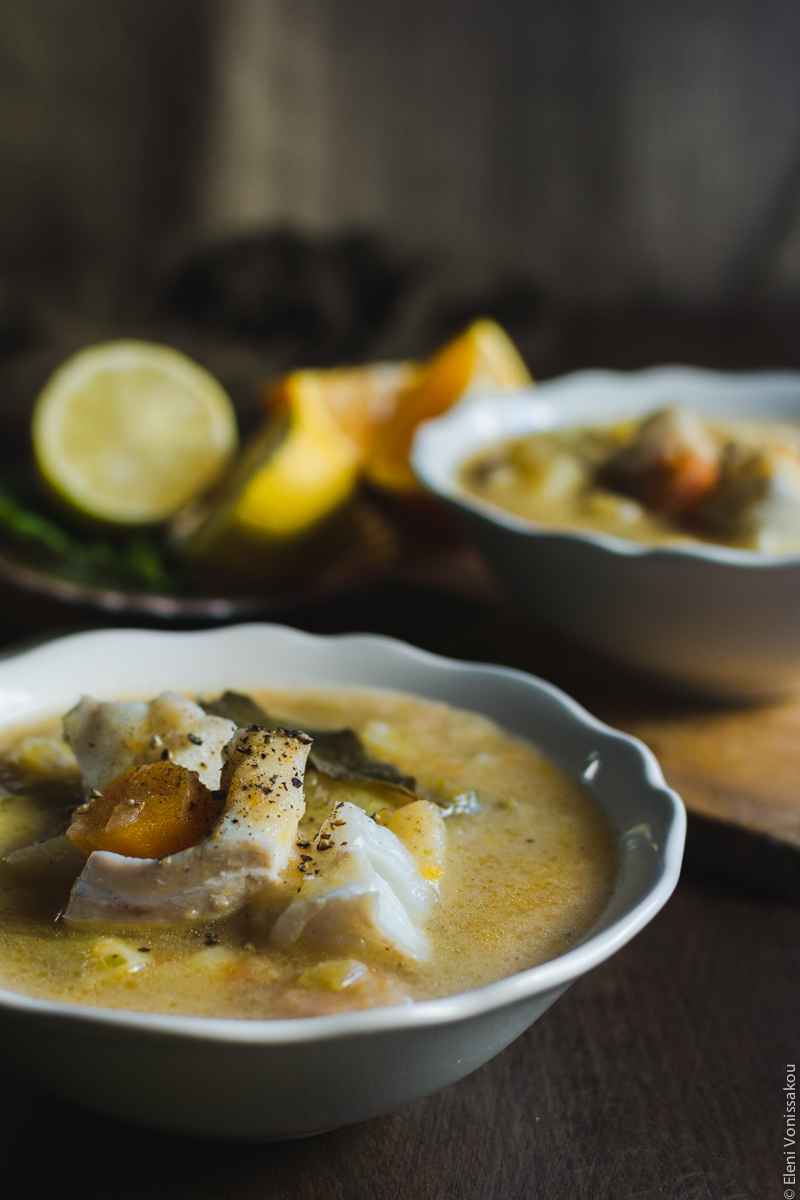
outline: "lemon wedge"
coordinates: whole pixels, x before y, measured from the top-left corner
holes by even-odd
[[[293,552],[309,548],[309,538],[322,528],[327,539],[334,536],[330,523],[354,495],[375,427],[390,415],[398,394],[415,378],[416,368],[407,363],[378,363],[361,367],[295,371],[269,384],[264,391],[265,424],[246,444],[239,459],[213,498],[211,508],[195,524],[191,513],[175,527],[178,543],[187,557],[228,573],[256,575],[267,566],[275,568],[292,561]]]
[[[245,479],[231,506],[230,521],[256,538],[291,539],[305,532],[344,502],[354,489],[360,465],[359,446],[343,431],[332,415],[321,390],[313,385],[295,391],[280,414],[276,409],[273,419],[286,421],[285,433],[276,446],[272,429],[267,428],[250,451],[256,467]]]
[[[352,495],[358,480],[362,456],[359,446],[334,419],[316,380],[305,380],[301,386],[296,378],[291,387],[276,392],[267,423],[249,439],[235,465],[209,500],[178,518],[173,530],[177,546],[187,558],[219,572],[256,579],[266,570],[286,573],[297,565],[310,538],[341,510]]]
[[[70,508],[93,519],[122,526],[141,526],[167,521],[219,477],[237,446],[236,418],[228,394],[206,370],[181,353],[167,346],[132,340],[110,342],[88,347],[69,359],[50,378],[38,398],[32,422],[33,449],[37,465],[46,483]]]
[[[471,324],[466,331],[445,346],[420,369],[417,376],[397,399],[393,413],[375,432],[364,470],[369,481],[381,489],[397,493],[422,491],[407,461],[418,424],[444,413],[467,392],[481,388],[501,391],[521,387],[531,382],[531,377],[524,362],[510,338],[494,321],[483,319]]]

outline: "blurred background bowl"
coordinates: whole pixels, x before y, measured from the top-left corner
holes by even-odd
[[[800,554],[777,555],[701,543],[656,547],[586,530],[548,528],[505,511],[468,492],[458,478],[463,464],[482,449],[530,433],[571,426],[608,425],[678,401],[709,417],[800,420],[800,374],[788,372],[727,374],[681,367],[663,367],[627,374],[603,371],[578,372],[507,398],[482,394],[466,400],[444,416],[423,426],[414,441],[413,466],[422,484],[453,507],[503,583],[532,612],[589,649],[626,666],[692,692],[745,699],[778,695],[800,687]]]

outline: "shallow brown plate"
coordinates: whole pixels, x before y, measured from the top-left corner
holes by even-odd
[[[292,609],[326,600],[383,576],[398,557],[398,542],[390,521],[376,508],[365,500],[354,511],[355,534],[349,546],[334,560],[322,564],[302,580],[280,589],[244,590],[224,581],[188,583],[178,591],[145,588],[121,581],[119,572],[96,564],[89,566],[7,537],[0,537],[0,578],[18,588],[70,604],[86,606],[123,615],[142,616],[168,621],[205,620],[223,621],[256,615],[277,616]]]

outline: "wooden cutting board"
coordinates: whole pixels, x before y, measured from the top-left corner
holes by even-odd
[[[600,715],[648,744],[659,760],[668,782],[683,796],[690,817],[686,851],[688,863],[720,872],[740,881],[752,883],[800,904],[800,700],[780,704],[740,710],[708,709],[701,712],[690,708],[659,714],[626,711],[614,705]]]
[[[668,783],[683,797],[689,817],[686,853],[687,863],[767,890],[800,905],[800,697],[780,703],[740,706],[667,696],[565,645],[520,617],[538,647],[539,673],[564,687],[600,718],[644,741],[655,752]]]

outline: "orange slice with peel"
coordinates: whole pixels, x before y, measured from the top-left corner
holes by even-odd
[[[422,490],[409,466],[409,456],[416,428],[424,421],[441,415],[469,391],[484,388],[488,390],[510,390],[529,384],[532,377],[513,343],[496,322],[484,319],[475,322],[461,335],[446,345],[421,368],[417,376],[398,397],[393,414],[374,431],[365,469],[367,478],[375,486],[394,493],[417,492]]]
[[[368,454],[374,440],[376,430],[392,418],[399,396],[417,380],[420,368],[411,362],[390,362],[328,369],[295,371],[267,385],[263,395],[264,406],[269,417],[276,408],[301,409],[315,397],[322,402],[340,429],[364,454]]]

